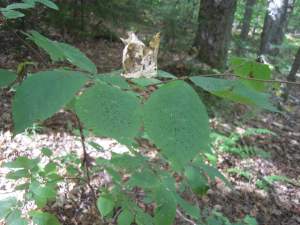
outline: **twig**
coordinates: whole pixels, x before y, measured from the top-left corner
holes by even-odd
[[[260,79],[256,78],[244,77],[230,73],[220,73],[218,74],[209,74],[199,75],[199,77],[213,77],[228,76],[235,77],[240,79],[247,80],[256,81],[266,83],[284,83],[294,85],[299,85],[300,87],[300,82],[294,82],[283,80],[276,80],[268,79],[270,80]],[[175,80],[189,80],[189,79],[194,76],[183,76],[176,79],[172,79]],[[168,79],[155,84],[150,84],[146,86],[149,86],[157,85],[169,82],[170,80]]]
[[[78,116],[74,111],[73,113],[77,121],[79,129],[80,134],[80,138],[83,151],[83,155],[82,164],[83,168],[85,168],[85,172],[87,179],[87,184],[91,190],[92,191],[95,202],[96,202],[96,195],[94,189],[91,184],[90,173],[88,160],[89,156],[86,149],[85,141],[85,137],[83,132],[83,128],[80,120]]]
[[[240,79],[256,81],[270,83],[283,83],[295,85],[300,85],[300,82],[295,82],[283,80],[279,80],[269,79],[269,80],[254,78],[248,77],[244,77],[230,73],[223,73],[219,74],[210,74],[200,75],[204,77],[219,76],[230,76],[235,77]],[[187,76],[186,80],[188,78]]]
[[[185,221],[193,225],[197,225],[198,224],[194,221],[190,219],[183,215],[179,209],[176,209],[176,212],[178,216],[179,216]]]

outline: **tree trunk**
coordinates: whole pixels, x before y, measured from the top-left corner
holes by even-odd
[[[256,3],[256,0],[247,0],[246,4],[245,9],[244,15],[242,28],[240,36],[241,40],[247,40],[250,29],[250,26],[252,18],[253,12],[253,8]]]
[[[198,31],[195,41],[195,45],[199,50],[198,58],[202,61],[210,65],[215,68],[221,69],[225,68],[228,52],[228,48],[230,43],[231,37],[231,32],[234,18],[234,14],[236,7],[236,0],[201,0],[200,5],[199,15],[198,22],[199,20]]]
[[[295,82],[297,77],[296,76],[298,70],[299,72],[300,66],[300,46],[295,56],[295,58],[291,69],[290,72],[287,77],[287,80],[291,82]],[[289,94],[292,87],[292,84],[287,84],[287,86],[285,87],[281,96],[285,102],[288,100]]]
[[[259,55],[268,54],[276,55],[279,51],[278,45],[281,45],[283,41],[288,21],[288,17],[293,7],[295,0],[268,0],[268,7],[265,18],[264,23],[259,52]]]
[[[292,66],[291,70],[288,76],[287,75],[287,80],[290,81],[295,82],[296,80],[296,76],[298,69],[299,71],[300,65],[300,46],[296,54],[295,59]]]

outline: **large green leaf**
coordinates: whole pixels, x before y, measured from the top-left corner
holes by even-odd
[[[72,64],[85,71],[89,72],[93,74],[97,73],[97,69],[94,63],[84,54],[78,49],[72,46],[65,43],[61,43],[56,41],[53,41],[47,38],[39,33],[35,31],[32,31],[27,34],[28,38],[34,42],[34,43],[47,52],[50,56],[53,61],[59,61],[64,60],[64,59],[68,61]]]
[[[97,205],[98,209],[103,217],[107,216],[110,212],[111,213],[114,208],[115,204],[113,199],[111,195],[102,195],[98,198],[97,203]]]
[[[111,137],[116,139],[125,144],[133,140],[133,139],[138,133],[141,123],[140,103],[138,98],[132,94],[121,90],[119,88],[113,87],[103,83],[97,83],[96,85],[88,90],[80,97],[76,103],[76,110],[82,122],[97,135]]]
[[[58,70],[56,71],[49,71],[39,72],[27,78],[17,89],[16,95],[14,96],[12,109],[13,113],[14,129],[16,133],[20,133],[35,122],[46,119],[56,112],[69,102],[84,84],[86,81],[84,74],[78,72]]]
[[[31,211],[29,214],[32,218],[33,223],[37,225],[60,225],[60,223],[57,218],[53,215],[49,213],[45,212],[37,211]]]
[[[41,48],[48,53],[52,61],[59,61],[64,60],[65,57],[64,54],[57,44],[57,42],[49,39],[39,33],[35,31],[30,31],[27,35],[29,39],[33,41],[37,46]]]
[[[208,77],[194,76],[189,79],[198,86],[211,93],[215,95],[220,97],[229,99],[233,101],[241,103],[255,106],[272,111],[278,111],[269,101],[269,94],[259,92],[244,85],[241,81],[237,80],[228,80]]]
[[[97,73],[97,69],[94,63],[84,54],[78,49],[70,45],[63,43],[57,43],[58,46],[62,51],[66,59],[72,64],[76,66],[85,71],[87,71],[93,74]]]
[[[246,78],[252,78],[266,80],[270,79],[271,75],[271,71],[268,65],[256,62],[257,61],[250,61],[252,60],[236,57],[232,57],[230,60],[230,65],[236,75]],[[259,81],[245,80],[241,79],[241,82],[247,86],[251,88],[253,88],[258,91],[264,91],[266,88],[266,84],[263,82]]]
[[[151,95],[144,107],[144,115],[145,131],[153,142],[161,149],[163,154],[169,159],[174,166],[180,169],[198,153],[201,151],[209,152],[209,129],[208,116],[205,107],[195,91],[187,84],[182,81],[174,81],[164,85]]]

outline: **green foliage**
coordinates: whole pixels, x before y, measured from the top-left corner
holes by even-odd
[[[97,201],[97,206],[102,216],[104,217],[111,213],[113,211],[115,204],[112,196],[108,194],[107,194],[99,197]]]
[[[118,87],[122,89],[130,89],[130,85],[128,83],[121,75],[121,71],[114,71],[110,73],[101,74],[97,74],[95,77],[95,79],[97,79],[106,83],[110,85]]]
[[[17,88],[17,92],[13,100],[13,107],[12,105],[14,126],[15,133],[19,133],[23,131],[34,123],[48,118],[69,102],[71,101],[75,94],[83,85],[87,81],[83,73],[63,70],[55,70],[53,71],[49,71],[39,72],[30,76]]]
[[[281,182],[285,183],[283,182],[293,183],[288,177],[280,175],[268,175],[270,176],[265,176],[261,179],[260,179],[256,182],[256,186],[261,189],[267,189],[275,182]]]
[[[29,214],[32,218],[33,223],[37,225],[60,225],[60,223],[57,218],[53,215],[46,212],[38,211],[31,211]]]
[[[270,158],[270,153],[267,152],[254,146],[241,145],[239,144],[240,140],[246,137],[251,137],[259,135],[270,135],[275,136],[276,134],[266,129],[258,128],[249,128],[242,134],[236,133],[234,132],[227,136],[214,132],[211,133],[211,136],[213,144],[217,150],[217,151],[226,152],[240,157],[241,158],[257,157],[266,158]]]
[[[233,168],[230,168],[226,171],[230,174],[234,174],[240,177],[242,177],[246,179],[246,180],[250,180],[251,178],[251,173],[245,170],[243,170],[237,167]]]
[[[21,156],[10,162],[5,163],[3,166],[10,170],[6,177],[7,179],[18,180],[22,179],[20,183],[16,186],[15,190],[22,190],[23,191],[22,201],[18,201],[14,198],[8,198],[0,201],[0,218],[5,219],[7,225],[24,225],[29,224],[28,217],[22,217],[21,210],[25,206],[28,201],[33,201],[39,209],[43,209],[46,205],[48,203],[56,199],[56,191],[58,182],[63,179],[57,174],[57,167],[59,166],[50,156],[49,149],[42,149],[43,156],[31,159]],[[51,225],[60,224],[56,217],[48,213],[39,211],[29,211],[29,215],[34,223],[38,225]]]
[[[58,10],[58,8],[56,4],[50,0],[23,0],[23,2],[19,3],[13,3],[9,5],[5,8],[0,8],[0,13],[2,13],[5,18],[9,20],[11,19],[15,19],[26,16],[26,15],[18,10],[21,10],[34,8],[36,3],[40,3],[49,8],[56,10]]]
[[[130,210],[126,209],[124,209],[120,214],[118,217],[117,221],[118,223],[118,225],[130,225],[132,224],[134,220],[134,216]]]
[[[209,152],[209,132],[208,117],[204,106],[194,90],[182,81],[175,81],[165,85],[164,85],[151,95],[144,107],[144,115],[145,131],[153,142],[162,150],[162,154],[168,158],[175,168],[182,168],[186,163],[197,155],[200,151],[205,152]],[[186,157],[181,157],[183,153]]]
[[[26,34],[30,40],[31,40],[38,46],[47,52],[50,56],[51,60],[55,62],[58,61],[66,60],[72,64],[85,71],[89,72],[93,74],[97,73],[97,69],[94,63],[88,58],[78,49],[72,46],[65,43],[61,43],[56,41],[53,41],[47,38],[39,33],[35,31],[32,31],[27,34]]]
[[[103,83],[97,83],[96,85],[88,90],[81,96],[79,98],[76,104],[76,110],[82,122],[97,135],[102,136],[112,137],[122,142],[129,143],[137,134],[141,125],[141,121],[140,117],[141,111],[139,100],[136,96],[129,92],[122,91],[118,88],[109,86]]]
[[[276,112],[278,111],[269,101],[269,94],[259,92],[255,90],[248,87],[241,82],[243,81],[235,80],[229,80],[206,77],[196,76],[190,78],[193,83],[214,95],[231,100],[237,102],[250,105]]]
[[[263,80],[269,80],[271,77],[271,71],[268,65],[260,63],[247,59],[235,57],[232,57],[230,61],[230,67],[233,69],[234,73],[242,78],[258,79]],[[266,84],[260,81],[246,80],[241,79],[241,82],[250,88],[252,88],[258,91],[264,91],[266,88]]]
[[[10,198],[5,198],[7,199],[0,200],[0,219],[5,219],[11,212],[12,211],[13,211],[17,204],[17,199],[13,197],[8,197]]]
[[[4,87],[11,84],[14,80],[16,80],[17,77],[16,74],[8,70],[0,69],[0,88],[3,87]]]

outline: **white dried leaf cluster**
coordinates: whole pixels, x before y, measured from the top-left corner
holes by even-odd
[[[129,78],[135,78],[144,77],[149,78],[157,76],[157,57],[159,48],[160,38],[160,33],[155,34],[147,47],[141,40],[139,40],[135,33],[129,31],[128,36],[130,36],[126,39],[121,39],[125,46],[123,52],[123,60],[122,58],[123,71],[122,76]]]

